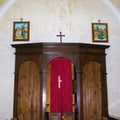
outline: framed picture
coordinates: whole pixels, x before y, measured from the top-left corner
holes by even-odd
[[[108,27],[107,23],[92,23],[92,38],[93,42],[108,42]]]
[[[30,23],[27,21],[19,21],[21,22],[16,21],[18,22],[13,22],[13,41],[29,41],[29,35],[30,27]]]

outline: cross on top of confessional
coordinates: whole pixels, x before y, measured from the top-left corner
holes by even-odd
[[[60,43],[62,43],[62,37],[66,37],[65,36],[64,34],[63,36],[61,31],[59,35],[56,36],[59,37],[60,37]]]

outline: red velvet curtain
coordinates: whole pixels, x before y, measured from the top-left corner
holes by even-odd
[[[71,61],[69,59],[61,57],[62,58],[55,58],[51,63],[51,72],[50,89],[50,112],[60,112],[61,114],[65,112],[72,112],[72,74]]]

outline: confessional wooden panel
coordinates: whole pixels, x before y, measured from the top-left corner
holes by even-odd
[[[83,120],[102,120],[102,109],[101,94],[101,81],[100,83],[101,77],[101,72],[100,67],[101,67],[99,63],[91,61],[87,63],[86,63],[83,69],[83,80],[82,78],[83,82]]]
[[[22,63],[19,69],[19,73],[18,90],[18,100],[17,113],[17,117],[22,120],[39,120],[40,118],[40,101],[39,102],[40,96],[40,89],[39,74],[39,70],[38,65],[31,61],[27,61],[23,63]]]
[[[16,58],[15,65],[15,74],[14,107],[14,113],[13,117],[16,118],[20,117],[24,119],[22,120],[49,120],[46,116],[46,109],[47,105],[46,94],[46,81],[47,69],[48,65],[54,58],[61,57],[65,57],[71,60],[72,62],[75,66],[75,81],[74,81],[76,85],[75,90],[73,90],[76,97],[75,101],[75,119],[78,120],[103,120],[101,119],[103,118],[99,116],[108,116],[108,110],[107,93],[106,64],[105,55],[106,57],[105,49],[109,47],[110,46],[104,45],[87,44],[79,43],[31,43],[27,44],[16,44],[12,45],[16,50],[15,54]]]
[[[71,113],[63,113],[63,120],[75,120],[75,113],[73,112]]]
[[[61,114],[59,113],[49,113],[49,118],[47,119],[52,120],[61,120]]]

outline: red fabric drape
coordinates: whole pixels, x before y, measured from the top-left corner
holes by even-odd
[[[61,114],[65,112],[72,112],[72,78],[71,61],[69,59],[65,58],[58,58],[54,59],[51,63],[51,72],[50,89],[50,112],[60,112]],[[58,84],[58,76],[61,78],[59,79],[63,81],[61,82],[60,83],[60,87]]]

